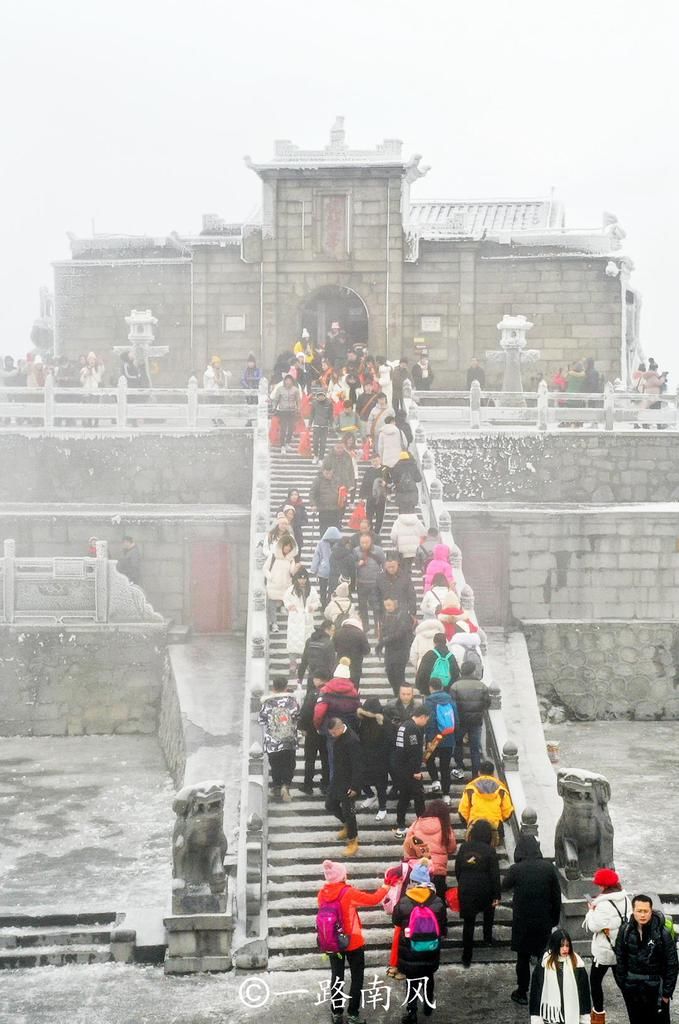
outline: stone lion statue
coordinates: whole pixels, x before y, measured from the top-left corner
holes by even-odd
[[[225,874],[223,862],[227,849],[227,843],[223,830],[223,814],[225,795],[224,783],[211,781],[183,787],[175,796],[172,807],[176,817],[173,835],[173,889],[184,888],[188,885],[202,884],[209,885],[211,893],[218,894],[225,891]]]
[[[614,850],[613,846],[614,828],[608,811],[611,789],[609,782],[604,776],[579,769],[561,770],[558,775],[558,793],[563,799],[563,810],[556,827],[555,838],[556,865],[564,870],[567,880],[592,877],[599,867],[614,867]]]

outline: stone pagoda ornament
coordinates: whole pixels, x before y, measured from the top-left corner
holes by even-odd
[[[501,333],[500,344],[502,351],[486,351],[486,359],[489,364],[502,365],[504,369],[502,391],[506,393],[511,393],[518,397],[501,402],[504,405],[524,405],[523,393],[522,370],[523,364],[535,363],[539,359],[541,354],[539,350],[526,349],[526,334],[534,325],[522,315],[512,316],[507,313],[496,326]]]
[[[120,355],[131,351],[138,366],[144,366],[148,387],[152,387],[152,381],[150,369],[150,359],[168,355],[169,347],[155,344],[155,336],[154,329],[158,322],[151,310],[132,310],[129,316],[124,318],[129,329],[127,346],[115,346],[114,351]]]

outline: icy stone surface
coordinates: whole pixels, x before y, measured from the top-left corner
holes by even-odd
[[[88,737],[0,738],[0,805],[3,823],[3,839],[0,849],[0,909],[17,912],[54,909],[84,912],[88,910],[119,910],[140,905],[164,907],[170,887],[173,786],[155,737]]]
[[[265,1020],[275,1020],[277,1024],[317,1024],[330,1019],[328,1004],[314,1006],[321,996],[320,981],[328,988],[329,971],[305,971],[245,976],[241,974],[164,977],[161,968],[109,964],[3,972],[3,1003],[0,1020],[23,1024],[121,1024],[258,1024]],[[438,1010],[433,1019],[458,1024],[522,1024],[529,1019],[525,1008],[514,1005],[508,995],[515,987],[514,966],[489,964],[465,970],[458,966],[443,966],[435,976]],[[372,1024],[394,1024],[402,1015],[401,1004],[405,997],[405,984],[385,979],[384,968],[366,968],[364,988],[374,987],[379,1002],[375,1010],[368,1004],[364,1015]],[[612,1022],[625,1020],[621,998],[609,974],[605,981],[606,1005]],[[239,997],[240,986],[249,980],[253,997],[269,985],[270,993],[266,1006],[259,1009],[247,1009]],[[390,986],[390,1008],[385,1010],[385,988]]]
[[[610,780],[612,793],[608,808],[615,830],[615,862],[626,887],[630,890],[675,893],[679,891],[679,867],[674,852],[679,831],[675,818],[666,811],[675,803],[679,785],[679,762],[677,758],[677,726],[675,722],[590,722],[545,727],[546,739],[560,741],[560,763],[554,770],[583,767],[602,774]]]

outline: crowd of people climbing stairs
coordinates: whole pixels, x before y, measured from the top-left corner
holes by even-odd
[[[293,801],[298,749],[303,746],[303,768],[297,791],[306,799],[319,790],[327,813],[337,818],[341,860],[324,859],[316,923],[319,949],[330,958],[333,1023],[361,1021],[365,941],[357,908],[381,904],[395,926],[386,972],[394,980],[407,982],[404,1024],[414,1024],[420,1009],[427,1017],[435,1008],[434,980],[451,913],[462,917],[462,965],[472,965],[476,919],[481,921],[484,946],[492,946],[495,912],[505,890],[513,895],[512,948],[517,953],[515,1003],[529,1007],[532,1022],[605,1021],[602,981],[611,965],[625,998],[631,1024],[666,1021],[677,975],[676,946],[662,916],[643,894],[630,901],[613,869],[603,868],[595,878],[602,894],[592,901],[584,924],[594,935],[589,977],[568,933],[559,928],[562,895],[556,870],[531,835],[519,838],[513,864],[502,878],[498,854],[503,848],[504,827],[514,813],[510,793],[483,749],[484,718],[490,706],[478,623],[464,600],[460,562],[434,526],[428,528],[419,515],[418,472],[403,392],[413,375],[405,358],[393,366],[349,345],[338,323],[333,325],[323,352],[314,347],[306,331],[293,350],[280,354],[271,377],[271,450],[317,467],[308,494],[293,486],[278,506],[263,545],[267,619],[272,640],[284,631],[287,671],[274,674],[259,713],[273,802]],[[394,863],[385,865],[383,885],[371,893],[349,883],[346,864],[360,855],[359,818],[374,813],[376,826],[393,829]],[[373,652],[384,660],[378,693],[361,691],[364,662]],[[465,830],[458,846],[453,825],[455,815]],[[425,358],[418,366],[418,374],[432,375]],[[351,977],[348,996],[342,987],[347,966]],[[538,959],[531,978],[531,957]]]

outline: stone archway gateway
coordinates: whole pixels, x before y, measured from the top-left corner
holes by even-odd
[[[332,323],[337,321],[346,332],[350,343],[361,343],[368,344],[369,336],[369,317],[366,304],[359,294],[349,287],[329,285],[314,290],[302,304],[300,312],[301,316],[300,331],[306,328],[314,342],[325,339]]]

